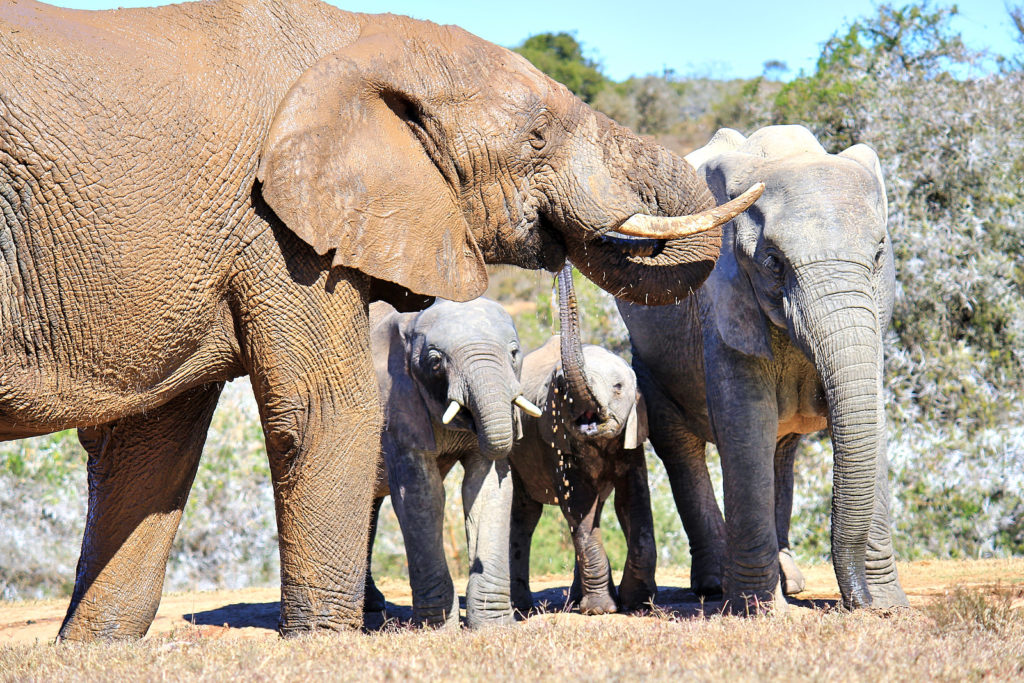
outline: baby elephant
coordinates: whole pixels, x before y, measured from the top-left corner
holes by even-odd
[[[646,414],[633,371],[625,361],[600,347],[580,344],[570,265],[559,276],[563,337],[556,336],[523,360],[523,395],[544,408],[540,419],[523,421],[523,439],[514,445],[511,457],[514,486],[510,538],[512,605],[525,615],[533,606],[529,582],[530,543],[544,504],[559,505],[570,527],[576,554],[576,571],[570,598],[585,615],[636,609],[654,598],[656,554],[643,444],[647,436]],[[600,519],[603,504],[614,489],[616,511],[627,540],[627,557],[617,602],[608,559],[601,540]]]
[[[369,546],[371,556],[380,502],[389,492],[404,536],[412,590],[414,621],[436,625],[459,624],[459,603],[446,562],[442,541],[444,500],[443,479],[457,461],[464,467],[463,493],[470,573],[467,589],[467,621],[470,627],[513,620],[509,599],[508,522],[512,488],[507,458],[520,428],[514,405],[535,416],[541,411],[520,396],[521,353],[517,333],[508,314],[496,302],[479,299],[464,304],[440,300],[423,312],[403,314],[375,307],[371,312],[371,343],[385,414],[382,449],[385,472],[378,477]],[[383,611],[384,599],[373,583],[367,562],[365,611]]]

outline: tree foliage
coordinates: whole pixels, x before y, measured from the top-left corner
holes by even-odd
[[[590,103],[603,88],[608,81],[601,71],[598,63],[583,56],[582,46],[569,32],[537,34],[527,39],[513,50],[525,57],[539,69],[546,74],[565,85],[584,101]]]

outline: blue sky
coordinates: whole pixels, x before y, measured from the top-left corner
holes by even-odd
[[[341,0],[334,3],[351,11],[405,14],[442,23],[455,23],[488,40],[511,47],[534,33],[572,31],[584,45],[588,56],[601,62],[606,74],[615,80],[673,69],[679,74],[719,77],[752,77],[761,74],[763,63],[773,58],[787,63],[792,77],[801,69],[812,70],[823,42],[839,28],[857,17],[873,15],[878,3],[871,0],[818,1],[797,0],[709,2],[702,0],[691,2],[644,0],[520,0],[503,4],[470,0]],[[991,50],[1002,55],[1018,53],[1004,0],[970,0],[959,3],[960,13],[954,25],[970,48]],[[146,0],[58,0],[53,4],[84,9],[165,4]]]

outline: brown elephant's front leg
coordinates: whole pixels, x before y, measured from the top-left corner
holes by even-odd
[[[619,591],[619,598],[622,608],[627,611],[638,609],[653,601],[657,592],[655,577],[657,557],[645,458],[642,447],[625,452],[630,467],[615,487],[615,509],[627,543],[627,556]]]
[[[210,421],[223,384],[216,383],[188,391],[159,408],[103,426],[79,430],[79,439],[88,452],[89,507],[74,591],[67,615],[58,635],[60,639],[83,640],[142,637],[149,628],[159,605],[168,555],[197,467]]]
[[[617,606],[614,586],[612,580],[609,562],[601,539],[600,516],[604,502],[593,485],[578,473],[570,470],[564,474],[569,483],[561,489],[560,503],[563,513],[569,523],[576,556],[576,571],[570,597],[574,602],[578,600],[580,612],[584,614],[603,614],[617,612]]]
[[[266,273],[255,267],[256,281],[245,280],[238,322],[246,361],[262,419],[275,496],[281,564],[280,632],[286,636],[318,629],[359,628],[362,624],[369,523],[380,441],[381,412],[369,348],[365,277],[355,271],[325,268],[327,260],[310,263],[299,257],[312,254],[305,246],[295,246],[287,272]],[[288,235],[277,235],[286,244]]]

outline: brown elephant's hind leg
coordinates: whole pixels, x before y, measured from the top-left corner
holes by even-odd
[[[88,452],[89,508],[73,596],[58,638],[70,640],[85,640],[141,637],[147,632],[159,605],[168,555],[199,461],[209,425],[223,384],[219,382],[186,392],[161,407],[99,427],[79,430],[79,439]]]
[[[775,505],[776,529],[779,546],[779,557],[782,589],[785,595],[793,595],[804,590],[806,581],[793,556],[789,540],[789,532],[792,513],[793,493],[793,470],[796,450],[800,442],[801,434],[791,434],[780,439],[776,446],[775,459]]]

